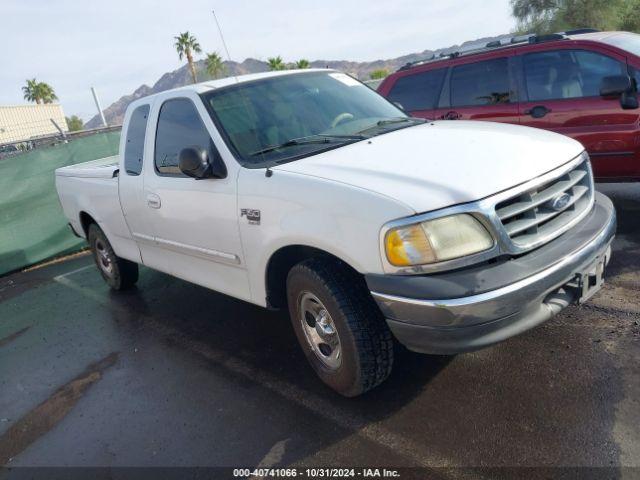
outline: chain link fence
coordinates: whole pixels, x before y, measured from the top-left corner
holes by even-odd
[[[25,139],[25,135],[33,131],[38,128],[43,128],[40,121],[37,126],[31,122],[20,124],[12,125],[11,130],[3,136],[6,141],[0,141],[0,160],[37,149],[71,141],[75,139],[93,135],[99,133],[103,133],[115,131],[119,131],[121,126],[114,126],[71,132],[55,130],[55,132],[45,135],[38,135]],[[45,120],[52,125],[51,120]]]

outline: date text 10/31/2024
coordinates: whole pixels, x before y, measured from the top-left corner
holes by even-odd
[[[274,468],[259,468],[255,469],[234,469],[233,476],[237,478],[249,478],[253,477],[264,478],[293,478],[297,477],[304,478],[400,478],[400,472],[394,469],[378,468],[303,468]]]

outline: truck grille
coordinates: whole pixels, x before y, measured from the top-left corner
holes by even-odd
[[[565,231],[568,224],[579,217],[592,204],[593,192],[593,181],[589,161],[586,159],[573,169],[548,182],[496,204],[496,213],[502,224],[507,235],[518,249],[524,250],[535,247],[556,237]]]

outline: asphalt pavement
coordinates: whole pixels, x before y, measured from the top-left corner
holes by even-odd
[[[494,478],[486,472],[509,472],[521,477],[525,467],[545,467],[552,478],[564,471],[553,467],[580,467],[576,478],[640,478],[640,184],[598,186],[617,204],[619,227],[605,286],[587,305],[572,307],[540,327],[483,351],[451,357],[424,356],[400,350],[391,379],[378,388],[356,399],[341,398],[319,383],[298,347],[286,313],[268,311],[142,267],[138,288],[126,293],[110,293],[87,254],[0,278],[0,464],[20,472],[20,467],[335,467],[419,467],[414,478]]]

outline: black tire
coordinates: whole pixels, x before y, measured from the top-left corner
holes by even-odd
[[[309,362],[322,381],[341,395],[352,397],[359,395],[377,386],[389,376],[393,363],[393,337],[379,309],[370,294],[362,277],[346,265],[331,258],[313,258],[299,263],[290,270],[287,280],[287,295],[290,317],[298,340]],[[327,366],[329,348],[323,353],[321,348],[314,348],[312,340],[307,340],[316,328],[308,329],[303,323],[308,310],[304,307],[310,297],[312,302],[319,300],[322,312],[326,311],[338,335],[341,361],[339,365]],[[325,312],[318,317],[325,323]],[[307,321],[307,325],[318,323]]]
[[[93,223],[88,227],[88,241],[98,270],[107,284],[114,290],[120,291],[128,289],[134,286],[138,279],[138,264],[121,258],[116,255],[106,236],[102,230],[97,224]]]

